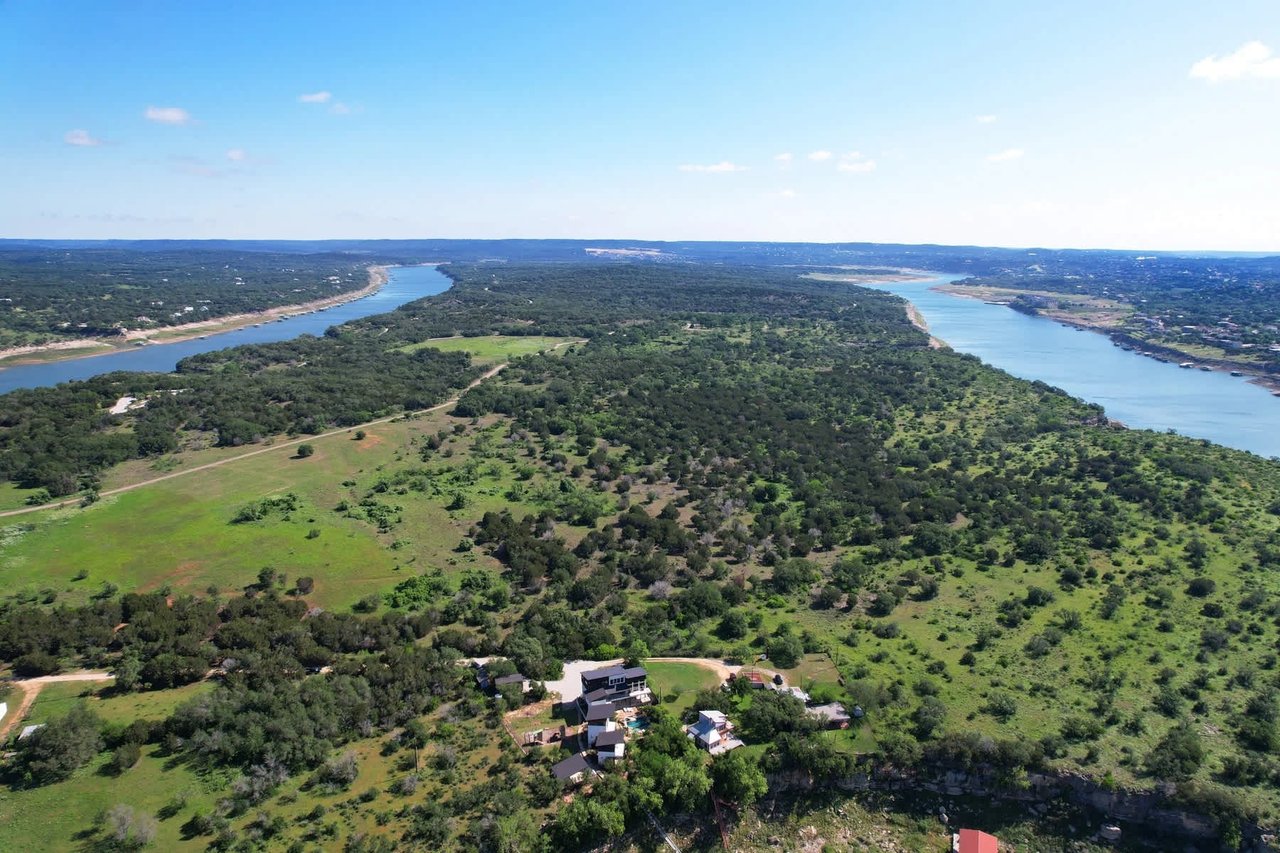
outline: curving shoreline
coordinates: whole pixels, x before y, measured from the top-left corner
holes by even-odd
[[[1195,366],[1214,372],[1243,375],[1250,383],[1280,395],[1280,377],[1262,370],[1248,362],[1192,354],[1167,345],[1134,337],[1114,322],[1106,320],[1098,321],[1086,316],[1066,315],[1062,312],[1028,309],[1018,305],[1002,303],[1006,307],[1019,313],[1054,322],[1075,329],[1103,335],[1118,347],[1127,346],[1141,356],[1168,363],[1193,362]],[[1021,291],[988,287],[971,288],[954,284],[942,284],[929,289],[955,297],[989,302],[992,295],[1015,297],[1022,295]]]
[[[192,340],[203,336],[232,332],[258,324],[273,321],[298,313],[324,310],[368,297],[382,289],[389,280],[389,270],[399,265],[372,265],[367,268],[370,282],[361,289],[307,302],[273,307],[259,311],[231,315],[150,330],[133,330],[116,339],[90,338],[55,342],[48,344],[0,350],[0,370],[9,367],[88,358],[111,354],[144,341],[151,346],[160,346]],[[94,348],[96,352],[83,352]]]

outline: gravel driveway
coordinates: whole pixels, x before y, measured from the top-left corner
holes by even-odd
[[[559,694],[561,703],[575,702],[582,693],[581,673],[607,667],[622,663],[622,658],[613,660],[599,661],[580,660],[576,661],[566,661],[563,668],[564,672],[562,679],[544,681],[547,691]]]

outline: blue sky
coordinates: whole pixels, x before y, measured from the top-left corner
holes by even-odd
[[[0,237],[543,237],[930,242],[1052,246],[1280,251],[1280,4],[1274,0],[1077,2],[524,3],[108,2],[0,0]]]

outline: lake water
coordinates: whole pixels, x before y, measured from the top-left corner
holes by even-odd
[[[0,369],[0,393],[82,379],[113,371],[168,372],[174,370],[178,361],[189,356],[235,346],[289,340],[304,334],[322,335],[327,328],[360,318],[389,311],[407,302],[444,292],[450,287],[452,281],[433,266],[390,267],[388,282],[374,294],[326,309],[284,320],[217,334],[210,334],[207,338],[130,348],[102,355]]]
[[[975,355],[987,363],[1022,378],[1043,381],[1084,400],[1104,406],[1108,416],[1136,429],[1169,430],[1269,457],[1280,456],[1280,399],[1261,387],[1225,373],[1186,369],[1118,348],[1103,334],[1077,330],[1052,320],[1025,315],[1007,307],[934,291],[931,287],[963,278],[949,274],[934,280],[875,285],[876,289],[891,292],[913,302],[930,327],[930,332],[958,351]]]

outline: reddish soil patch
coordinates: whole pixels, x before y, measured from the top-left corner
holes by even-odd
[[[143,591],[160,588],[167,584],[181,588],[187,587],[194,578],[203,568],[203,564],[197,561],[187,561],[180,564],[169,572],[155,579],[150,583],[142,587]]]

